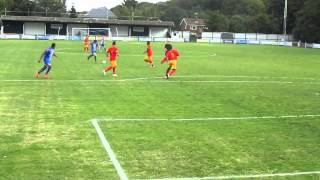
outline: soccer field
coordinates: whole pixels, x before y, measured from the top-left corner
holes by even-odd
[[[164,43],[153,43],[156,68],[151,68],[143,61],[146,44],[142,42],[118,42],[120,53],[118,64],[118,79],[113,79],[110,73],[104,77],[102,71],[107,65],[100,63],[106,58],[102,52],[98,53],[98,63],[86,62],[87,55],[82,52],[82,41],[57,41],[56,53],[59,57],[53,59],[53,67],[48,80],[43,78],[35,79],[34,74],[42,66],[37,61],[44,49],[51,45],[50,41],[26,41],[0,40],[0,179],[115,179],[205,179],[243,179],[254,178],[299,180],[304,179],[320,179],[320,50],[269,46],[178,43],[173,44],[181,53],[178,65],[177,74],[169,80],[163,78],[168,64],[161,65],[160,61],[164,55]]]

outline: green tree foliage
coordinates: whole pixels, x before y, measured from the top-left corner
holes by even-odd
[[[247,17],[242,15],[234,15],[229,18],[229,31],[232,32],[237,32],[241,33],[248,32],[247,23]]]
[[[179,24],[182,18],[186,17],[188,15],[186,11],[181,8],[177,7],[173,6],[175,7],[169,7],[162,11],[161,12],[160,18],[163,20],[168,21],[173,21],[176,25],[180,25]]]
[[[34,11],[41,12],[55,12],[55,13],[50,15],[55,16],[61,15],[61,14],[66,12],[66,9],[65,0],[0,0],[0,7],[2,11],[5,9],[8,11],[14,11],[18,13],[18,15],[32,15],[28,13],[30,13]],[[35,15],[40,15],[38,14],[32,14]],[[51,14],[46,14],[49,15]]]
[[[126,16],[130,16],[131,14],[130,9],[129,9],[126,7],[122,5],[119,5],[111,9],[111,10],[116,16],[121,17]]]
[[[320,43],[320,20],[319,22],[320,13],[319,8],[320,10],[320,1],[318,0],[307,0],[305,3],[304,7],[298,12],[296,25],[294,29],[294,34],[296,38],[301,40],[305,42],[315,42]]]
[[[228,30],[229,24],[227,17],[218,11],[213,11],[209,16],[209,18],[207,22],[209,30],[212,31],[218,32],[222,32]]]
[[[139,3],[135,0],[124,0],[123,5],[125,7],[130,10],[131,15],[132,19],[133,20],[135,13],[136,8],[138,4]]]
[[[42,12],[50,12],[65,13],[66,11],[66,7],[64,3],[63,5],[63,1],[59,0],[36,0],[36,10]]]

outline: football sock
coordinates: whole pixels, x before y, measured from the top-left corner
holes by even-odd
[[[172,68],[168,68],[166,72],[166,75],[169,74],[169,73],[171,69]]]
[[[113,74],[116,74],[116,67],[113,67]]]
[[[174,69],[170,71],[169,75],[171,76],[175,74],[176,73],[176,69]]]
[[[51,68],[51,66],[48,66],[48,68],[46,74],[48,74],[50,72]]]
[[[38,74],[42,74],[41,73],[46,70],[47,66],[45,64],[38,72]]]

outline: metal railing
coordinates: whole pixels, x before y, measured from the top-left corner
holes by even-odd
[[[73,14],[69,12],[51,12],[47,11],[43,12],[35,11],[12,11],[2,10],[0,13],[1,16],[31,16],[50,17],[69,17]],[[135,20],[154,21],[161,21],[159,17],[155,17],[137,16],[110,16],[102,18],[106,19],[125,20]],[[76,15],[76,17],[81,18],[100,18],[98,17],[91,17],[86,13],[88,12],[77,12]]]

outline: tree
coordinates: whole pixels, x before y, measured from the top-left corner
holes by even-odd
[[[75,8],[73,4],[73,6],[71,8],[69,17],[72,18],[77,18],[78,16]]]
[[[25,15],[29,15],[29,12],[33,11],[35,6],[35,2],[31,0],[20,1],[18,0],[1,0],[0,6],[3,6],[3,10],[4,8],[8,11],[15,11],[15,14],[13,15],[19,15],[23,16]]]
[[[123,5],[124,6],[128,8],[131,12],[131,16],[132,20],[134,19],[134,15],[136,7],[138,3],[136,0],[124,0]]]
[[[319,35],[320,29],[320,20],[319,22],[320,13],[319,8],[320,10],[320,1],[318,0],[307,0],[304,5],[304,6],[298,13],[297,17],[296,26],[294,29],[294,35],[296,39],[306,42],[315,43],[320,43],[320,33]]]
[[[37,3],[36,4],[35,10],[41,12],[45,12],[45,15],[48,16],[62,16],[63,13],[66,13],[66,8],[65,1],[63,0],[33,0]]]
[[[207,20],[207,25],[210,31],[219,32],[224,32],[228,31],[229,25],[228,19],[227,19],[225,15],[224,15],[218,11],[213,11],[210,15],[208,21]]]
[[[130,10],[126,7],[122,5],[119,5],[115,7],[110,10],[118,17],[126,16],[130,16]]]
[[[269,34],[267,33],[272,33],[272,22],[267,14],[262,13],[255,16],[251,16],[249,19],[248,24],[247,28],[248,27],[247,31],[249,32],[258,33],[264,33]]]
[[[166,8],[164,11],[160,11],[163,13],[160,16],[161,19],[167,21],[173,21],[175,24],[177,29],[177,26],[178,28],[180,22],[183,18],[187,16],[187,15],[186,11],[178,7],[170,7]]]
[[[235,32],[242,33],[247,32],[246,20],[246,16],[236,15],[229,18],[229,31],[231,32]]]
[[[291,34],[293,31],[294,27],[296,23],[296,18],[297,20],[298,13],[302,8],[304,5],[305,0],[288,0],[288,9],[287,26],[287,33]]]

